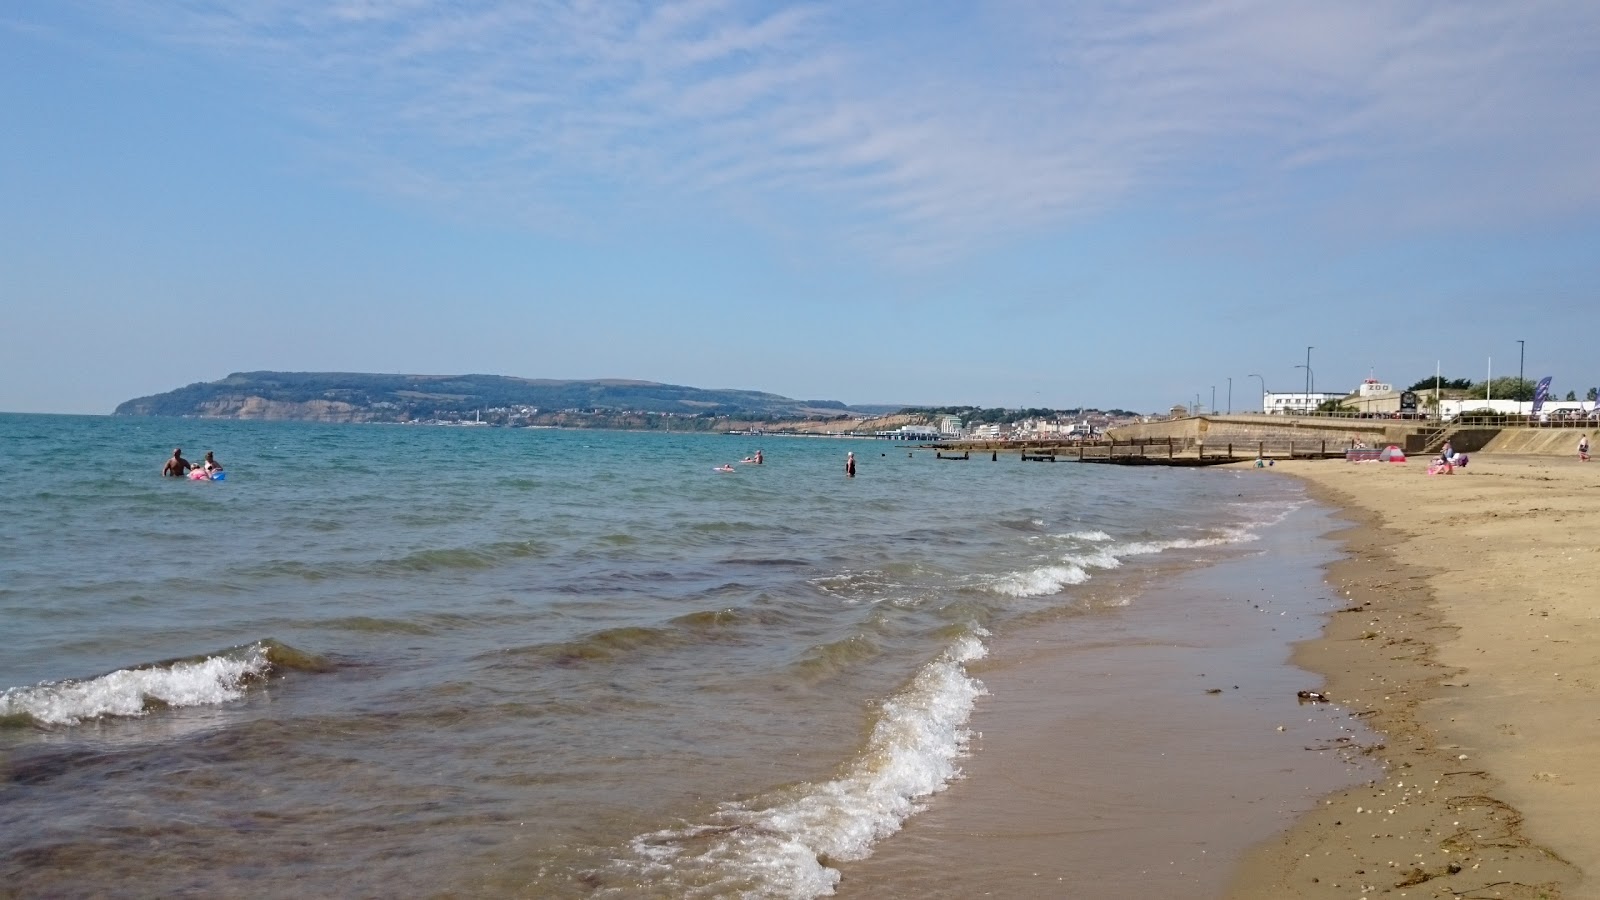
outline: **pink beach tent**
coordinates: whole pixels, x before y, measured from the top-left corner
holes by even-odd
[[[1380,453],[1378,457],[1379,461],[1394,463],[1404,463],[1407,461],[1404,452],[1399,446],[1391,444],[1384,448]]]

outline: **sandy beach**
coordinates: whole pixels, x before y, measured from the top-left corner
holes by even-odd
[[[1594,648],[1600,612],[1596,607],[1594,525],[1600,521],[1600,464],[1581,463],[1574,457],[1480,455],[1455,475],[1428,476],[1421,459],[1402,465],[1294,461],[1271,470],[1305,479],[1316,497],[1345,511],[1348,558],[1329,567],[1329,581],[1345,603],[1319,639],[1299,645],[1295,662],[1325,677],[1328,696],[1378,732],[1383,744],[1370,752],[1385,768],[1378,780],[1329,796],[1288,831],[1253,848],[1227,894],[1239,898],[1408,896],[1413,897],[1600,898],[1600,665]]]

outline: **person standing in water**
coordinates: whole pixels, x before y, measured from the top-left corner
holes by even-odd
[[[164,477],[184,477],[193,466],[181,456],[181,448],[175,448],[172,457],[167,460],[162,472]]]
[[[848,478],[853,478],[856,474],[856,464],[853,452],[848,452],[845,467],[845,472]]]

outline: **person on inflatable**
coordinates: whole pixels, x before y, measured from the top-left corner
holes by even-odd
[[[223,467],[214,460],[214,451],[207,451],[204,456],[201,466],[206,474],[210,475],[223,470]]]

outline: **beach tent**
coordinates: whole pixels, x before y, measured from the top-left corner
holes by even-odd
[[[1384,448],[1379,454],[1378,459],[1381,461],[1395,463],[1406,463],[1406,458],[1404,452],[1399,446],[1391,444]]]

